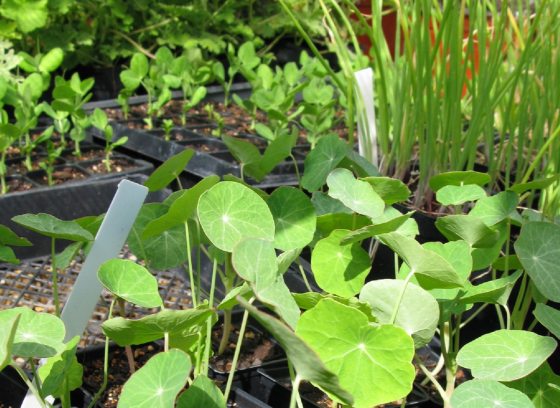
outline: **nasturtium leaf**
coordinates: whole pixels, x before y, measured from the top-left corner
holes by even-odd
[[[348,149],[344,158],[339,164],[338,167],[345,168],[356,174],[357,177],[375,177],[380,176],[378,168],[369,161],[365,157],[361,156],[358,152],[351,149]]]
[[[181,394],[177,400],[176,408],[226,408],[226,402],[223,394],[214,382],[207,377],[202,375],[198,375],[186,391]]]
[[[275,228],[273,217],[265,201],[249,188],[234,182],[220,182],[201,195],[198,205],[198,217],[204,231],[212,243],[221,250],[229,252],[242,240],[248,238],[261,238],[265,240],[274,241]]]
[[[294,249],[303,248],[312,241],[316,227],[316,219],[315,210],[307,195],[298,189],[291,187],[279,187],[270,196],[267,202],[275,222],[275,234],[274,243],[276,248],[286,251]]]
[[[358,309],[367,316],[369,321],[374,322],[378,321],[377,317],[373,314],[372,308],[368,302],[360,300],[355,297],[345,298],[330,294],[314,292],[307,292],[303,293],[292,293],[292,295],[300,309],[307,310],[313,308],[323,299],[328,298],[336,301],[344,305]]]
[[[534,405],[534,408],[556,408],[560,399],[560,377],[553,372],[548,363],[545,363],[531,374],[519,380],[505,384],[508,386],[516,389],[522,392],[529,397]]]
[[[354,308],[343,305],[331,299],[323,299],[313,308],[302,314],[295,332],[318,354],[328,368],[338,375],[341,385],[353,395],[355,408],[366,408],[393,401],[407,395],[411,390],[415,375],[414,367],[411,362],[414,354],[414,344],[410,336],[401,328],[391,325],[371,326],[366,315]]]
[[[439,305],[435,298],[429,293],[420,287],[410,282],[408,283],[402,280],[385,279],[368,282],[360,292],[359,299],[366,302],[371,306],[373,313],[378,319],[381,324],[394,324],[404,329],[413,339],[416,348],[421,348],[431,341],[436,331],[439,320]],[[391,319],[398,304],[398,309],[394,323]]]
[[[186,148],[184,150],[168,159],[153,172],[143,184],[152,192],[165,188],[169,183],[178,177],[185,169],[188,163],[194,155],[194,150]]]
[[[506,386],[497,381],[485,380],[475,380],[477,379],[460,384],[451,396],[451,406],[454,408],[492,408],[496,407],[519,408],[535,408],[527,395],[515,389]]]
[[[153,220],[165,214],[168,208],[165,204],[155,203],[143,205],[138,215],[128,238],[129,249],[139,258],[146,261],[150,268],[162,270],[172,268],[181,264],[187,259],[186,238],[185,229],[183,225],[176,226],[162,232],[158,235],[143,239],[143,232],[147,225]]]
[[[519,200],[518,196],[514,192],[508,191],[504,191],[492,196],[484,198],[478,201],[470,212],[469,215],[475,216],[482,220],[483,223],[488,226],[492,226],[509,217],[515,210]]]
[[[353,212],[341,202],[327,195],[326,193],[318,191],[314,191],[312,195],[311,201],[315,209],[317,216],[340,213],[352,214]]]
[[[277,256],[278,273],[282,276],[299,257],[303,249],[295,249],[289,251],[283,252]]]
[[[492,246],[496,241],[499,235],[498,231],[490,228],[479,218],[472,215],[449,215],[438,219],[435,224],[438,229],[445,237],[451,241],[461,239],[469,243],[472,247],[479,248],[487,248]]]
[[[238,304],[237,297],[240,296],[247,300],[248,300],[253,296],[253,292],[251,288],[247,282],[243,282],[243,284],[234,288],[227,293],[217,307],[218,310],[230,310]]]
[[[559,175],[554,176],[542,179],[530,181],[530,182],[516,184],[508,188],[509,191],[513,191],[514,193],[521,194],[527,191],[532,190],[541,190],[546,188],[554,183],[560,179]]]
[[[555,309],[552,307],[542,303],[538,303],[534,309],[533,313],[538,321],[555,336],[560,339],[560,311]]]
[[[500,223],[491,228],[498,230],[498,236],[492,246],[485,248],[472,248],[471,254],[473,259],[473,270],[480,270],[488,267],[496,261],[501,254],[503,247],[509,236],[508,228],[506,223]]]
[[[64,346],[63,342],[65,334],[65,328],[63,322],[57,317],[53,315],[45,313],[39,313],[24,307],[17,307],[0,312],[0,325],[4,324],[4,322],[9,321],[16,315],[21,315],[14,339],[12,349],[12,355],[27,358],[43,358],[52,357],[62,350]]]
[[[74,242],[66,247],[63,251],[55,255],[56,268],[59,270],[65,270],[76,257],[79,251],[85,243],[82,242]]]
[[[59,239],[63,239],[75,241],[86,241],[93,240],[93,236],[86,230],[81,227],[74,221],[64,221],[48,214],[41,213],[37,214],[26,214],[13,217],[12,220],[18,224],[30,230],[46,236]]]
[[[339,242],[350,232],[346,230],[334,230],[328,237],[321,240],[316,244],[312,252],[311,259],[311,267],[316,281],[320,288],[327,292],[343,297],[351,297],[358,293],[363,285],[371,267],[371,261],[367,252],[357,243],[349,245],[343,245]]]
[[[46,395],[51,395],[55,397],[60,397],[65,393],[65,389],[70,391],[80,387],[82,384],[83,368],[81,364],[77,362],[76,353],[77,348],[80,338],[76,336],[65,345],[65,349],[59,354],[50,358],[39,368],[38,373],[42,384],[41,391]]]
[[[364,181],[356,179],[352,173],[346,169],[339,168],[332,171],[327,178],[327,184],[329,188],[328,195],[339,200],[346,206],[359,214],[365,215],[371,218],[375,218],[381,216],[384,210],[385,204],[379,195],[375,192],[370,184]]]
[[[3,313],[0,311],[0,372],[8,365],[9,365],[12,359],[12,349],[15,336],[20,317],[20,314],[13,314],[6,318],[3,317]]]
[[[158,235],[176,226],[181,225],[195,213],[200,196],[206,191],[214,185],[219,182],[219,177],[214,175],[204,178],[192,187],[186,190],[179,191],[170,204],[167,212],[161,216],[150,221],[146,226],[142,234],[143,239]],[[167,199],[164,204],[168,203]]]
[[[215,315],[215,312],[206,308],[197,308],[199,309],[176,310],[166,309],[154,314],[149,315],[135,320],[118,317],[110,319],[104,322],[102,326],[103,332],[120,346],[143,344],[163,338],[165,333],[172,335],[186,335],[200,331],[206,325],[208,318]]]
[[[362,180],[368,182],[373,188],[376,193],[382,198],[386,205],[391,205],[398,202],[406,201],[411,194],[409,189],[402,181],[388,177],[383,177],[368,177],[362,178]]]
[[[335,134],[331,134],[326,136],[321,137],[313,150],[306,156],[304,164],[304,173],[301,182],[302,187],[311,192],[319,190],[324,185],[329,174],[344,158],[348,149],[348,145]]]
[[[519,259],[516,255],[509,255],[507,256],[502,256],[492,263],[492,267],[497,270],[503,271],[507,270],[509,271],[519,269],[524,269]]]
[[[473,376],[478,379],[490,379],[498,381],[513,381],[526,376],[538,368],[556,349],[557,343],[553,338],[539,335],[531,332],[519,330],[499,330],[482,336],[467,344],[460,350],[457,356],[457,363],[462,366],[471,370]]]
[[[305,341],[298,336],[282,322],[272,316],[262,312],[242,298],[238,298],[239,302],[250,314],[256,320],[276,339],[286,353],[288,359],[293,365],[298,376],[303,380],[309,381],[341,402],[347,405],[353,405],[353,400],[351,395],[344,389],[340,385],[337,376],[327,368],[316,352],[307,345]]]
[[[506,305],[512,289],[516,282],[523,272],[519,270],[509,275],[502,278],[492,280],[476,285],[467,285],[465,291],[461,293],[459,302],[467,304],[476,303],[488,303]]]
[[[87,216],[78,218],[74,220],[76,222],[83,228],[88,231],[94,236],[96,235],[102,223],[104,218],[104,214],[94,216]]]
[[[396,231],[409,219],[413,212],[407,213],[383,222],[377,223],[377,219],[372,220],[373,224],[348,233],[341,241],[342,245],[363,241],[364,239],[373,237],[378,235]]]
[[[459,186],[449,185],[440,188],[436,193],[436,200],[443,205],[461,205],[467,202],[476,201],[485,197],[486,197],[486,193],[484,189],[478,185],[473,184]]]
[[[371,224],[371,220],[364,216],[356,214],[342,214],[327,214],[317,217],[317,224],[316,235],[320,238],[326,237],[333,231],[337,229],[353,230],[361,228]]]
[[[432,190],[436,192],[443,187],[449,185],[459,186],[464,185],[469,185],[473,184],[482,186],[490,182],[491,178],[488,174],[474,171],[452,171],[450,172],[442,173],[432,177],[429,181],[429,185]]]
[[[424,248],[414,239],[395,232],[379,236],[382,242],[398,254],[407,264],[414,273],[419,285],[426,290],[438,288],[454,288],[463,286],[464,280],[450,263],[441,256],[433,251]]]
[[[414,218],[410,217],[395,231],[403,235],[413,238],[419,234],[418,224]],[[389,206],[385,210],[382,216],[376,218],[372,221],[376,223],[383,223],[388,222],[394,219],[399,218],[403,215],[400,211],[393,207]]]
[[[185,386],[191,370],[192,366],[189,356],[181,350],[176,349],[172,349],[168,351],[159,353],[154,356],[139,370],[132,375],[124,385],[119,400],[119,408],[167,408],[175,406],[175,401],[179,393]]]
[[[19,260],[16,256],[14,252],[10,247],[2,245],[0,245],[0,262],[4,262],[14,264],[18,264]]]
[[[163,307],[163,302],[159,293],[157,279],[144,267],[130,260],[118,259],[110,259],[102,264],[97,272],[98,278],[105,288],[116,296],[136,305],[148,308]]]
[[[281,273],[279,275],[275,249],[272,242],[259,239],[253,239],[249,238],[240,242],[234,249],[232,255],[232,263],[238,275],[250,283],[254,293],[260,301],[273,307],[273,310],[289,324],[293,329],[299,318],[299,308],[290,294],[290,291],[284,282]]]
[[[560,225],[543,222],[529,222],[522,227],[520,235],[514,245],[518,257],[533,282],[539,291],[550,300],[560,302],[560,256]]]
[[[32,246],[32,244],[27,238],[20,237],[7,227],[3,225],[0,225],[0,245],[19,246]]]

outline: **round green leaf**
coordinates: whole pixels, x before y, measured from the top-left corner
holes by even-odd
[[[505,191],[490,197],[486,197],[478,201],[469,214],[479,218],[488,226],[492,226],[509,217],[515,210],[519,201],[519,197],[513,192],[509,191]]]
[[[267,202],[275,222],[275,237],[274,241],[275,247],[284,251],[295,249],[303,248],[312,241],[316,227],[316,216],[314,207],[307,195],[298,189],[291,187],[280,187],[273,192]]]
[[[18,307],[0,312],[0,324],[13,319],[15,315],[21,314],[13,342],[12,355],[27,358],[44,358],[51,357],[55,355],[64,348],[63,342],[65,334],[65,327],[63,322],[57,317],[53,315],[45,313],[39,313],[24,307]]]
[[[328,195],[339,200],[347,207],[359,214],[365,215],[371,218],[379,217],[383,215],[385,204],[381,197],[377,194],[369,183],[361,180],[357,180],[349,170],[341,168],[332,171],[327,178],[327,184],[329,188]]]
[[[197,210],[201,226],[212,243],[221,250],[232,253],[233,248],[242,240],[248,238],[261,238],[265,240],[273,241],[275,232],[274,220],[270,211],[264,200],[249,188],[239,183],[226,181],[217,184],[203,194],[200,198]]]
[[[533,404],[527,396],[519,391],[508,387],[496,381],[484,380],[472,380],[461,384],[453,393],[451,399],[451,404],[453,408],[495,408],[499,407],[510,408],[534,408]]]
[[[226,408],[226,404],[224,396],[220,390],[212,380],[205,376],[198,375],[188,389],[179,396],[176,407],[179,408]]]
[[[159,293],[157,280],[147,269],[130,260],[116,259],[112,259],[103,263],[100,267],[97,274],[100,281],[111,293],[129,302],[143,307],[150,308],[161,307],[163,302]]]
[[[60,48],[53,48],[46,54],[42,57],[38,67],[41,72],[52,72],[56,70],[62,63],[64,58],[64,51]]]
[[[322,289],[329,293],[344,297],[352,297],[360,291],[371,268],[371,261],[367,252],[357,243],[342,246],[341,241],[349,232],[348,230],[334,230],[328,237],[323,239],[318,242],[313,250],[311,257],[311,264],[313,273],[317,283]]]
[[[534,309],[533,313],[538,321],[554,335],[558,338],[560,338],[560,311],[553,308],[547,305],[542,303],[538,303]]]
[[[192,366],[189,356],[185,353],[177,349],[173,349],[167,352],[158,353],[147,362],[142,368],[132,375],[123,387],[118,404],[119,408],[167,408],[175,406],[175,400],[178,394],[185,385],[189,376]]]
[[[499,330],[480,337],[464,346],[457,355],[458,364],[471,370],[474,377],[478,379],[490,379],[498,381],[512,381],[526,376],[539,367],[556,349],[557,343],[553,338],[539,335],[531,332],[519,330]]]
[[[387,177],[372,177],[364,177],[362,180],[368,182],[372,186],[374,190],[384,201],[388,206],[398,202],[403,202],[407,200],[411,193],[408,187],[400,180]]]
[[[372,307],[373,315],[377,317],[381,324],[392,324],[392,317],[403,290],[404,291],[394,324],[404,329],[413,338],[416,349],[422,347],[430,342],[434,335],[439,321],[439,305],[435,298],[429,293],[415,284],[409,282],[405,287],[405,280],[383,279],[369,282],[361,289],[359,299],[368,303]]]
[[[467,242],[473,247],[480,248],[485,248],[492,247],[495,243],[499,236],[499,232],[489,227],[479,218],[469,214],[470,215],[450,215],[443,217],[437,219],[435,224],[438,229],[445,237],[451,241],[462,239]]]
[[[24,214],[13,217],[12,220],[18,224],[30,230],[52,238],[63,239],[75,241],[86,241],[93,240],[91,233],[86,230],[74,221],[64,221],[48,214],[41,213],[37,214]]]
[[[560,302],[560,262],[557,262],[560,258],[560,226],[554,224],[543,222],[529,222],[523,226],[519,237],[514,246],[519,259],[535,285],[540,292],[551,301]]]
[[[447,185],[453,185],[458,186],[472,184],[483,186],[492,180],[488,174],[474,171],[451,171],[434,176],[428,181],[431,189],[436,192],[443,187]]]
[[[507,385],[522,392],[532,400],[535,408],[556,408],[560,399],[560,376],[556,375],[547,363],[545,363],[535,371],[528,376],[514,382],[508,383]]]
[[[412,339],[401,328],[391,325],[371,326],[366,315],[354,308],[343,305],[331,299],[323,299],[313,308],[305,312],[299,320],[296,332],[320,357],[325,363],[326,367],[338,375],[341,386],[352,394],[354,398],[353,408],[367,408],[396,400],[405,396],[411,391],[416,371],[411,363],[414,353],[414,345]]]
[[[436,196],[437,201],[443,205],[460,205],[470,201],[475,201],[486,197],[486,193],[484,189],[477,185],[463,185],[461,186],[447,185],[437,191]]]

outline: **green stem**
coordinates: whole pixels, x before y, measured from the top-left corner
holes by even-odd
[[[305,272],[298,258],[297,265],[298,263],[298,268],[308,291],[310,292],[314,292],[313,291],[309,283]]]
[[[296,408],[297,398],[298,393],[299,395],[299,387],[301,380],[301,378],[297,374],[295,378],[292,382],[292,389],[290,401],[290,408]]]
[[[415,270],[411,270],[407,276],[404,282],[403,288],[401,290],[396,304],[391,317],[390,324],[394,324],[401,304],[404,297],[404,294],[409,283],[411,279],[414,275]]]
[[[53,296],[53,300],[55,304],[55,313],[57,317],[60,317],[59,290],[58,292],[58,273],[56,263],[56,256],[55,247],[56,239],[51,237],[51,262],[52,274]]]
[[[224,394],[225,400],[227,401],[232,386],[239,357],[243,341],[249,314],[248,310],[244,310],[243,318],[239,333],[238,339],[231,366],[229,373],[225,391]],[[250,302],[251,304],[254,299],[251,299]]]
[[[212,319],[210,316],[207,321],[206,347],[205,348],[204,361],[203,359],[204,365],[208,371],[211,347],[212,327]],[[217,271],[217,261],[215,258],[213,261],[213,265],[211,283],[210,291],[209,296],[209,304],[212,309],[214,306],[214,296],[216,279]]]
[[[434,376],[425,366],[420,359],[416,356],[415,355],[415,360],[416,364],[426,376],[436,389],[438,393],[444,402],[448,402],[448,398],[446,393],[445,391],[438,381]]]
[[[41,396],[39,391],[36,387],[34,383],[29,379],[21,367],[14,363],[10,364],[18,373],[27,386],[34,396],[42,408],[47,408],[47,404],[46,406],[44,399]]]
[[[198,290],[196,287],[196,283],[194,279],[194,275],[192,259],[191,247],[189,229],[188,225],[188,221],[185,221],[184,224],[187,249],[187,257],[188,263],[189,277],[191,285],[191,295],[194,309],[198,304],[197,300],[198,298],[197,294]]]
[[[531,164],[527,170],[521,182],[522,184],[527,182],[541,160],[546,151],[549,147],[555,140],[560,134],[560,125],[547,140],[543,145],[537,154],[533,159]]]
[[[126,347],[125,345],[125,352],[127,359],[131,375],[135,373],[135,364],[134,357],[131,346],[127,345]],[[121,298],[118,298],[117,301],[119,308],[120,315],[124,318],[126,318],[126,309],[125,300]]]

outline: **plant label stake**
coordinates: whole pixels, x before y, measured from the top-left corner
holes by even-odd
[[[101,294],[102,286],[97,277],[97,271],[102,263],[117,256],[122,248],[145,199],[148,193],[148,188],[128,180],[124,180],[119,183],[117,191],[111,203],[98,232],[90,252],[84,263],[67,301],[62,311],[61,317],[66,327],[66,342],[77,335],[81,336],[86,327]],[[41,406],[34,396],[29,391],[20,408],[37,408]]]
[[[357,91],[355,95],[358,114],[356,118],[357,122],[359,153],[378,168],[377,141],[377,136],[375,120],[374,99],[373,70],[370,67],[359,71],[355,72],[356,85]]]

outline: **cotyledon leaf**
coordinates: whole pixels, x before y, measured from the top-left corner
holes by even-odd
[[[353,408],[367,408],[396,400],[405,396],[411,391],[415,375],[415,371],[411,362],[414,354],[414,344],[410,336],[401,328],[391,325],[371,326],[366,315],[356,309],[327,298],[322,300],[314,307],[303,314],[295,331],[320,357],[328,368],[338,375],[341,385],[351,393],[354,398]]]
[[[122,408],[169,408],[175,406],[175,401],[179,393],[184,387],[190,374],[192,366],[189,356],[181,350],[176,349],[172,349],[168,351],[159,353],[152,357],[145,365],[132,375],[124,385],[120,396],[118,406]]]
[[[458,364],[471,370],[473,376],[477,379],[503,381],[513,381],[526,376],[535,370],[553,353],[557,346],[557,342],[552,338],[521,330],[498,330],[482,336],[462,347],[457,356]]]
[[[200,197],[197,210],[199,220],[204,231],[213,244],[220,249],[227,252],[232,252],[233,248],[242,240],[248,238],[259,238],[274,241],[275,227],[273,217],[265,201],[249,188],[239,183],[226,181],[216,184]]]

